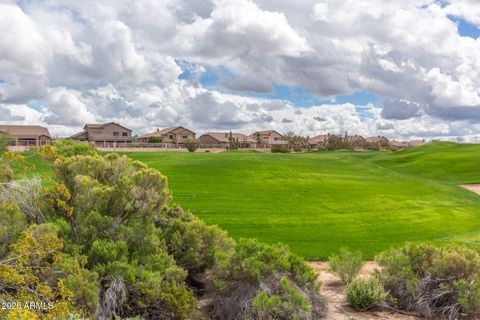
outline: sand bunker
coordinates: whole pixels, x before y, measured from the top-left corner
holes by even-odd
[[[479,195],[480,195],[480,184],[466,184],[462,185],[459,185],[459,187],[460,187],[475,193]]]

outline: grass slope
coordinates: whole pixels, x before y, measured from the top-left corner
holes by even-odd
[[[384,249],[408,241],[459,241],[480,244],[480,197],[456,186],[461,182],[480,182],[480,146],[443,143],[435,143],[418,148],[394,153],[368,152],[321,152],[297,154],[279,154],[240,152],[217,153],[127,153],[131,158],[142,161],[159,170],[168,177],[174,202],[193,212],[210,224],[217,224],[228,231],[234,237],[254,237],[269,243],[281,241],[288,244],[297,253],[311,259],[323,259],[343,246],[361,250],[368,258]],[[42,175],[47,176],[50,168],[33,157],[36,167]]]
[[[294,251],[310,259],[323,259],[344,245],[360,250],[369,257],[388,247],[408,241],[447,241],[451,240],[474,241],[480,232],[480,197],[457,187],[460,182],[480,181],[480,169],[476,168],[480,153],[480,147],[440,143],[396,153],[323,152],[300,154],[269,154],[236,152],[216,154],[190,153],[129,153],[130,157],[144,162],[168,176],[175,202],[191,210],[210,224],[217,224],[226,229],[233,237],[255,237],[270,243],[280,241],[289,244]]]

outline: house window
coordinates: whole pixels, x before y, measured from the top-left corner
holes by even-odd
[[[174,139],[174,136],[173,135],[169,135],[169,139]]]
[[[183,139],[187,139],[189,137],[187,135],[183,135],[182,137]]]
[[[116,137],[120,135],[119,132],[113,132],[113,136],[117,136]]]
[[[277,137],[274,137],[274,141],[277,141],[281,139]]]
[[[122,136],[125,137],[129,136],[128,135],[128,132],[122,132]]]

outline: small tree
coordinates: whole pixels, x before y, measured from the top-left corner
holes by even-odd
[[[288,142],[288,149],[292,149],[296,152],[302,151],[308,144],[308,137],[303,137],[305,136],[298,135],[292,132],[288,132],[284,135],[284,139]]]
[[[336,135],[331,135],[329,134],[327,139],[326,148],[327,150],[331,150],[331,151],[340,149],[342,142],[342,138]]]
[[[199,146],[199,143],[197,141],[189,140],[184,143],[185,146],[189,152],[195,152]]]

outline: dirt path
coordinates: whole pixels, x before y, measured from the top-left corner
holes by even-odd
[[[480,195],[480,184],[466,184],[462,185],[459,185],[459,187],[460,187],[475,193],[479,195]]]
[[[383,311],[377,311],[359,312],[354,310],[347,305],[345,296],[343,292],[343,286],[338,277],[330,272],[328,267],[328,263],[324,262],[309,262],[310,266],[316,270],[322,283],[321,290],[321,294],[328,300],[328,309],[326,319],[331,320],[413,320],[418,320],[418,317],[404,315],[396,313]],[[360,273],[361,276],[369,276],[378,268],[374,261],[370,261],[365,264]]]

